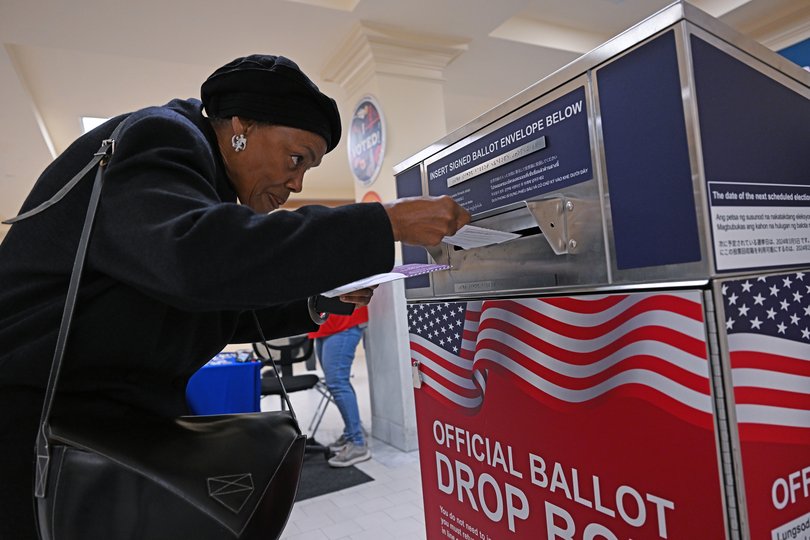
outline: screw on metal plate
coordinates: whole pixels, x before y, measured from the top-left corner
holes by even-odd
[[[552,196],[539,199],[523,201],[534,218],[543,235],[556,255],[577,254],[578,241],[570,237],[575,235],[581,240],[588,241],[588,235],[582,236],[583,227],[589,222],[587,217],[595,215],[587,210],[594,205],[582,199],[568,198],[564,196]]]

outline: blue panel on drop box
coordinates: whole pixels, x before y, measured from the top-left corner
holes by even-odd
[[[695,36],[691,39],[705,174],[706,181],[714,182],[791,184],[806,185],[810,176],[810,100]]]
[[[674,33],[670,31],[605,66],[597,72],[597,77],[617,267],[627,269],[699,261],[701,257],[696,213]]]

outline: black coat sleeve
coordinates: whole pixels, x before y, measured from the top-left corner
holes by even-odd
[[[259,310],[256,313],[265,338],[269,340],[307,333],[316,330],[317,326],[310,318],[305,301],[298,301]],[[233,343],[249,343],[261,341],[251,312],[247,311],[240,316],[237,329],[231,341]]]
[[[393,265],[393,233],[383,206],[378,204],[354,204],[334,209],[316,206],[262,215],[245,206],[221,200],[215,186],[226,179],[217,177],[217,159],[204,135],[187,119],[170,111],[147,109],[130,117],[108,167],[88,263],[90,267],[180,309],[192,311],[260,309],[310,296],[371,274],[388,271]]]

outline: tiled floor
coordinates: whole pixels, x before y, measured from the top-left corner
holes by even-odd
[[[425,539],[425,532],[418,452],[402,452],[373,438],[369,438],[372,460],[355,465],[375,480],[364,484],[296,503],[281,540],[383,540],[391,538]],[[367,372],[362,346],[360,346],[354,363],[352,383],[358,396],[358,402],[364,427],[370,432],[370,413]],[[319,396],[314,390],[292,394],[291,399],[302,426],[306,430],[318,404]],[[331,403],[316,434],[317,441],[328,444],[340,435],[343,425],[335,406]],[[278,408],[277,398],[268,397],[262,403],[264,409]]]

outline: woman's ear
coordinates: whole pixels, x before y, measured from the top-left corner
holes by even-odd
[[[231,119],[231,123],[234,134],[246,134],[255,123],[253,120],[240,117],[234,115]]]

